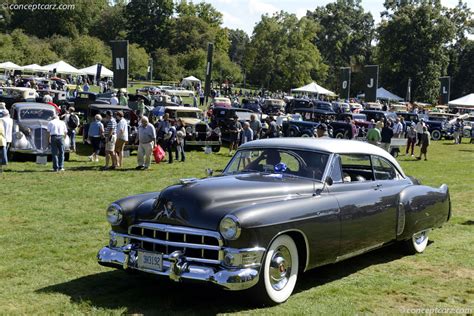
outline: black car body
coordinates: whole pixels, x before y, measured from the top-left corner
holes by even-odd
[[[436,120],[430,119],[429,115],[413,113],[405,112],[397,112],[396,115],[403,117],[405,122],[408,127],[413,123],[417,124],[422,117],[427,126],[433,140],[440,140],[444,137],[445,138],[450,138],[451,134],[447,126],[447,121],[444,119],[440,120]]]
[[[238,117],[238,121],[242,124],[245,122],[249,122],[251,115],[255,115],[257,119],[262,120],[262,115],[254,112],[248,109],[234,108],[215,107],[212,112],[211,121],[211,128],[219,128],[222,134],[222,138],[225,142],[230,140],[230,126],[234,120],[233,117],[236,116]]]
[[[86,114],[91,104],[110,104],[111,93],[102,94],[91,92],[85,92],[81,91],[83,92],[78,92],[75,98],[70,99],[75,108],[76,112],[80,112]]]
[[[393,112],[384,111],[378,110],[362,110],[364,111],[360,111],[360,113],[366,115],[368,121],[374,120],[376,122],[380,121],[389,120],[395,121],[397,117],[397,114]]]
[[[262,104],[262,109],[263,113],[271,115],[271,114],[275,114],[284,113],[286,109],[286,104],[284,100],[278,99],[265,99]]]
[[[275,138],[249,142],[241,146],[220,176],[203,179],[186,179],[161,191],[127,197],[113,202],[106,211],[111,228],[109,243],[97,255],[100,265],[129,270],[137,270],[166,277],[176,281],[189,280],[213,283],[229,290],[242,290],[255,287],[254,296],[271,304],[284,302],[291,295],[300,272],[346,259],[395,242],[403,243],[411,253],[423,252],[427,246],[429,230],[442,226],[451,216],[450,196],[446,184],[436,188],[422,185],[415,179],[404,174],[397,161],[381,148],[365,143],[345,140],[298,138]]]
[[[246,98],[242,100],[241,104],[241,108],[244,109],[249,110],[256,113],[262,113],[262,109],[260,103],[257,99],[253,98]]]

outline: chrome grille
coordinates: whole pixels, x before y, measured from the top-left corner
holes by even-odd
[[[46,129],[42,128],[37,128],[33,130],[34,144],[36,149],[45,150],[47,149],[49,145],[48,140],[48,133]]]
[[[223,240],[217,232],[178,226],[149,223],[143,223],[129,227],[129,234],[130,242],[138,244],[140,249],[147,251],[158,252],[163,254],[165,259],[173,252],[179,250],[184,254],[188,261],[192,261],[205,263],[218,264],[223,260]]]

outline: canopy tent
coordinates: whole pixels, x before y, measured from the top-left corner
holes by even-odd
[[[394,94],[387,90],[382,87],[381,87],[377,89],[376,93],[376,97],[378,100],[397,101],[403,101],[404,99]],[[365,94],[360,94],[356,96],[360,98],[364,98],[365,96]]]
[[[308,93],[325,95],[332,96],[336,96],[336,94],[335,93],[331,91],[326,89],[314,82],[311,82],[310,84],[297,88],[290,90],[293,92],[301,92]]]
[[[95,76],[97,71],[97,64],[90,66],[85,68],[79,69],[79,72],[83,73],[87,75]],[[102,65],[101,73],[100,77],[102,78],[107,77],[113,77],[113,71],[109,70],[109,69]]]
[[[12,62],[9,61],[7,62],[0,63],[0,69],[13,70],[18,70],[22,69],[22,67]]]
[[[29,72],[47,72],[48,70],[44,68],[44,67],[37,64],[31,64],[29,65],[23,66],[20,68],[24,71]]]
[[[81,74],[83,73],[76,68],[69,64],[61,60],[61,61],[51,64],[42,67],[44,68],[48,71],[52,71],[56,68],[56,73],[65,74]]]
[[[473,107],[474,109],[474,93],[472,93],[462,97],[448,102],[448,105],[451,107]]]
[[[193,83],[197,83],[201,84],[201,80],[193,76],[188,76],[190,77],[183,78],[182,82],[181,82],[183,86],[192,86]]]

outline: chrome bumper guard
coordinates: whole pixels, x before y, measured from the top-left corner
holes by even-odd
[[[97,255],[98,263],[104,266],[122,269],[131,269],[162,276],[169,277],[172,281],[191,280],[205,282],[210,282],[225,289],[234,291],[247,289],[257,284],[259,279],[260,263],[245,264],[238,262],[239,265],[230,266],[226,266],[224,262],[220,265],[216,265],[201,263],[197,263],[187,260],[185,255],[180,251],[175,251],[163,258],[163,268],[161,271],[142,268],[138,268],[138,250],[136,245],[127,243],[124,247],[113,247],[107,246],[102,248]],[[262,248],[240,249],[225,248],[225,253],[235,258],[236,254],[251,254],[251,256],[256,262],[260,262],[266,249]]]

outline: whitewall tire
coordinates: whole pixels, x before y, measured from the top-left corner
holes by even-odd
[[[415,254],[424,252],[428,244],[429,238],[428,233],[430,232],[427,230],[425,230],[414,234],[411,239],[407,240],[405,246],[406,249],[409,254]]]
[[[260,300],[267,304],[273,305],[285,302],[291,295],[295,287],[299,270],[299,262],[297,246],[291,237],[287,235],[280,235],[273,241],[266,254],[261,271],[258,289]]]

